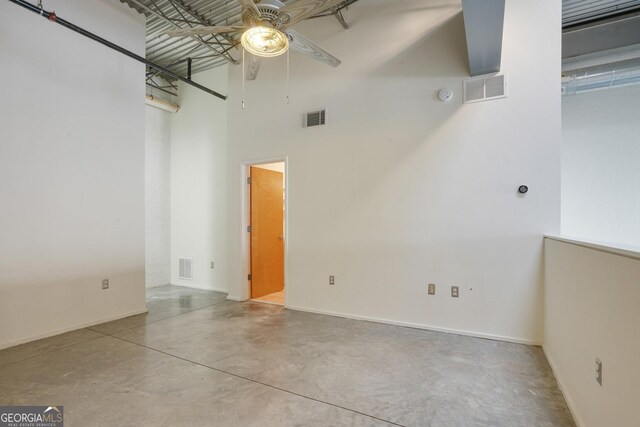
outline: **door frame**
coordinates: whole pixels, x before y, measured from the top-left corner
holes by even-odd
[[[284,233],[285,237],[284,242],[284,281],[285,293],[284,305],[286,308],[289,304],[288,277],[289,264],[288,259],[288,243],[290,232],[288,216],[289,216],[289,163],[288,156],[279,156],[275,157],[257,159],[241,162],[241,221],[242,275],[243,284],[242,297],[244,301],[251,299],[251,283],[247,278],[251,268],[250,264],[251,242],[250,233],[247,232],[247,228],[250,224],[250,193],[247,179],[250,175],[250,167],[255,166],[272,163],[279,163],[284,162],[285,175],[284,178],[284,225],[285,229]]]

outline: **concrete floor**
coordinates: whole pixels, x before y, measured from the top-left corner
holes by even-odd
[[[224,294],[169,286],[148,290],[149,313],[80,330],[0,351],[0,405],[64,405],[66,426],[144,426],[149,425],[214,426],[373,426],[384,425],[441,426],[569,426],[575,425],[540,348],[286,310],[272,304],[227,302]]]

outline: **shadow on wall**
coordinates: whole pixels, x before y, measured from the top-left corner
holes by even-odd
[[[433,26],[417,41],[386,61],[386,62],[370,73],[374,77],[394,77],[417,78],[423,79],[460,77],[465,78],[469,77],[469,66],[463,16],[462,11],[458,11],[451,16]]]

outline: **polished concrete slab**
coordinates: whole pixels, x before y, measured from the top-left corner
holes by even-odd
[[[39,355],[55,351],[68,346],[78,344],[93,339],[98,338],[103,336],[103,334],[86,329],[78,330],[43,339],[33,342],[13,347],[0,351],[0,366],[10,363],[22,360]]]
[[[159,318],[143,324],[110,322],[90,332],[105,334],[76,342],[57,346],[50,340],[46,351],[38,353],[39,343],[27,344],[35,346],[29,357],[0,366],[0,404],[64,404],[69,425],[388,425],[436,426],[569,426],[575,425],[540,348],[292,311],[274,305],[225,301],[217,295],[199,296],[194,299],[209,304],[179,313],[180,298],[204,292],[168,286],[155,310],[150,302],[150,314]]]
[[[148,313],[137,315],[91,327],[90,330],[109,334],[171,317],[212,305],[226,300],[226,293],[216,292],[187,288],[179,286],[166,285],[147,289],[147,305]]]
[[[3,405],[63,404],[66,426],[188,426],[341,425],[382,426],[387,424],[350,411],[321,403],[195,364],[108,336],[85,342],[59,351],[20,362],[11,369],[0,369],[0,393]]]

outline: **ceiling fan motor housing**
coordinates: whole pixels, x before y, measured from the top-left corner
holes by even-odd
[[[277,29],[280,29],[289,22],[290,18],[289,14],[278,14],[279,10],[284,7],[283,3],[277,0],[263,0],[255,3],[256,5],[261,15],[262,16],[257,15],[254,9],[246,7],[244,11],[243,10],[242,19],[243,24],[249,27],[264,25],[270,26]]]

